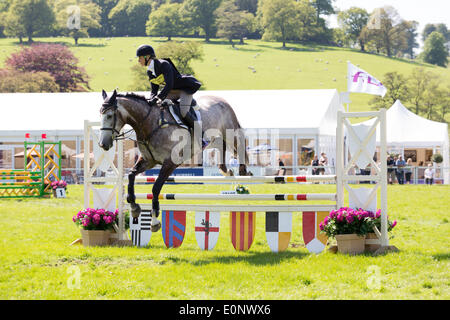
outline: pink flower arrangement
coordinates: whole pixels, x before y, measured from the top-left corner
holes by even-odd
[[[329,237],[334,237],[341,234],[357,234],[361,236],[364,236],[372,231],[375,225],[379,230],[381,227],[381,210],[379,210],[375,213],[361,209],[355,209],[344,207],[337,210],[332,210],[328,216],[320,223],[319,227],[322,233],[324,233]],[[388,219],[388,231],[390,231],[397,225],[397,221],[391,222]]]
[[[113,229],[113,224],[117,222],[118,218],[118,210],[115,210],[115,212],[107,211],[103,209],[96,209],[88,208],[80,211],[72,218],[73,222],[81,227],[86,230],[106,230]]]
[[[61,181],[53,181],[51,184],[52,189],[56,190],[58,188],[62,188],[66,189],[67,185],[67,182],[63,180],[59,180]]]

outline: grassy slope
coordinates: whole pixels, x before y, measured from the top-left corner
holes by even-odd
[[[258,214],[255,241],[249,252],[236,252],[230,243],[228,214],[222,214],[219,242],[213,251],[201,251],[197,246],[193,229],[194,217],[192,213],[188,214],[187,233],[181,248],[168,250],[164,246],[160,232],[153,235],[149,248],[89,248],[67,245],[81,235],[70,219],[82,206],[83,196],[82,186],[69,186],[68,199],[12,200],[0,200],[0,222],[3,227],[0,231],[0,299],[297,299],[450,299],[448,236],[450,229],[448,218],[448,198],[440,195],[450,193],[450,186],[394,186],[388,187],[390,217],[399,221],[390,244],[399,247],[400,252],[377,257],[365,255],[355,257],[325,252],[318,255],[311,254],[302,246],[301,215],[294,213],[292,244],[299,245],[279,254],[271,253],[265,241],[263,215]],[[331,185],[277,185],[279,192],[334,192],[335,187]],[[79,271],[81,280],[79,289],[72,289],[68,286],[74,273],[72,267]],[[189,186],[164,186],[164,192],[194,192]],[[258,186],[250,185],[251,193],[269,193],[273,191],[270,185]],[[223,186],[215,185],[207,187],[195,186],[195,192],[218,192]],[[141,186],[136,190],[142,192],[149,187]]]
[[[204,88],[211,90],[268,89],[311,89],[336,88],[340,91],[346,91],[347,59],[381,80],[386,72],[394,71],[409,75],[416,66],[424,66],[442,76],[444,82],[450,82],[450,69],[442,68],[369,54],[363,54],[357,51],[332,47],[306,46],[298,44],[288,44],[288,50],[282,50],[280,43],[246,40],[246,45],[238,46],[234,49],[226,42],[213,39],[212,43],[203,45],[205,55],[203,61],[194,61],[193,66],[199,79],[204,83]],[[121,91],[130,91],[131,78],[130,67],[136,63],[135,50],[139,44],[148,43],[157,47],[165,41],[153,38],[119,38],[105,39],[101,38],[81,39],[78,47],[73,47],[73,40],[66,38],[35,39],[44,42],[63,42],[71,46],[76,55],[91,77],[91,86],[94,91],[106,90],[111,91],[118,86]],[[368,101],[373,97],[365,94],[351,94],[350,111],[362,111],[369,110]],[[0,67],[7,55],[17,49],[16,39],[0,39]],[[249,70],[249,66],[254,67],[256,74]]]

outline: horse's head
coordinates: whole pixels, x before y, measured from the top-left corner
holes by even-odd
[[[101,116],[101,133],[100,137],[99,146],[106,151],[110,149],[113,145],[113,142],[118,135],[125,124],[120,114],[118,105],[117,104],[117,93],[115,89],[113,93],[109,98],[103,89],[102,93],[104,101],[100,110]]]

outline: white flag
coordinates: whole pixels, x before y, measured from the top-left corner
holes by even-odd
[[[365,93],[369,94],[378,95],[384,97],[387,91],[387,90],[382,83],[372,76],[365,71],[359,68],[348,62],[348,91],[351,92]]]

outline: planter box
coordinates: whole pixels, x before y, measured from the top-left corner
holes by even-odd
[[[109,245],[110,241],[110,232],[109,230],[105,231],[103,230],[87,230],[81,229],[82,241],[83,245],[86,246],[105,246]]]
[[[344,235],[336,235],[337,246],[338,248],[338,252],[346,254],[350,254],[352,255],[364,253],[365,247],[365,237],[361,237],[355,234],[346,234]]]
[[[379,244],[367,244],[366,242],[365,247],[365,251],[372,253],[376,252],[382,246]],[[378,239],[377,235],[374,233],[370,233],[368,234],[367,234],[365,239],[367,240]]]

